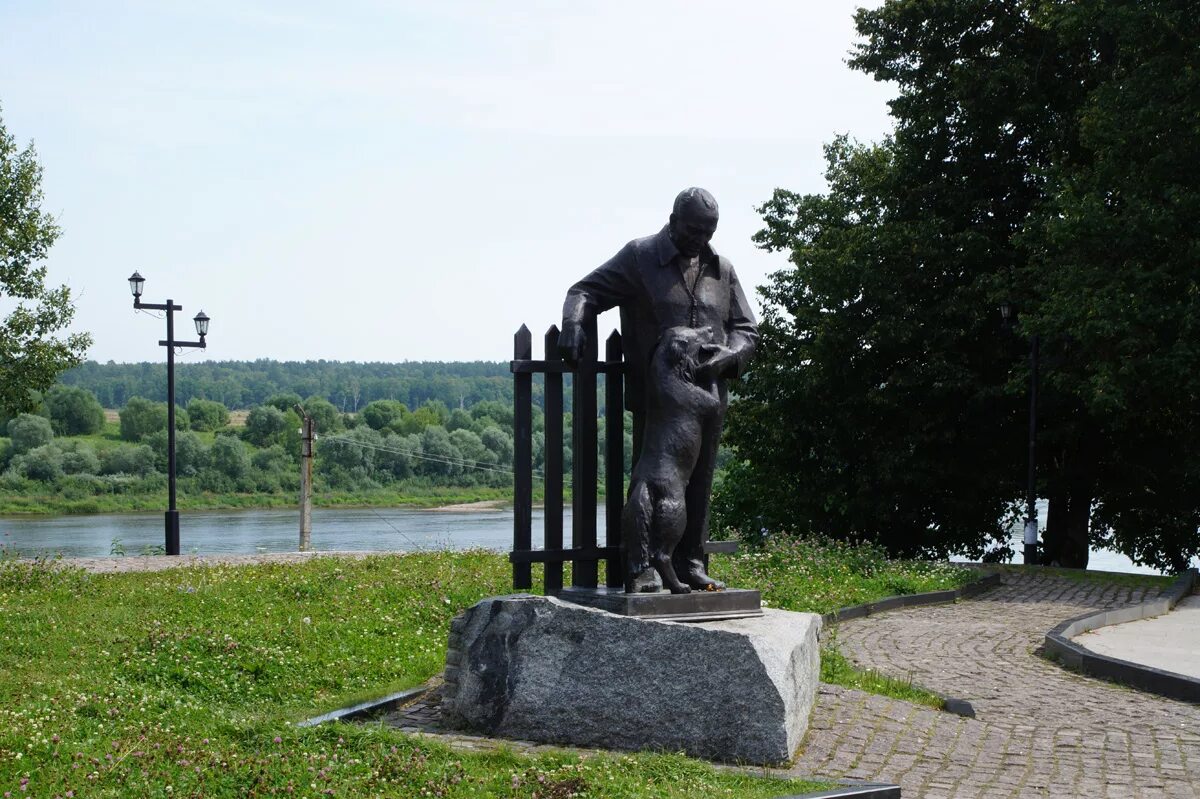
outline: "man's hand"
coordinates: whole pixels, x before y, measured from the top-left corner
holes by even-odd
[[[565,324],[560,334],[558,345],[559,353],[563,360],[574,366],[583,357],[585,342],[584,330],[578,324]]]
[[[725,346],[716,344],[709,344],[701,346],[701,353],[703,357],[696,370],[697,377],[708,379],[718,379],[731,376],[737,373],[738,361],[737,355],[733,350]]]

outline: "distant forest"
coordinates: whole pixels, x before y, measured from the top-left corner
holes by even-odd
[[[415,409],[432,400],[439,400],[449,408],[468,408],[482,401],[498,401],[511,404],[513,397],[513,380],[507,362],[439,362],[369,363],[326,361],[285,362],[258,360],[175,363],[176,403],[185,406],[193,398],[218,401],[230,409],[249,409],[283,393],[294,393],[303,398],[321,396],[345,413],[355,413],[374,400],[397,400]],[[90,390],[105,408],[122,408],[132,396],[165,402],[166,398],[166,363],[101,363],[90,361],[61,375],[60,383]],[[542,398],[541,385],[534,385],[534,403],[540,405]]]

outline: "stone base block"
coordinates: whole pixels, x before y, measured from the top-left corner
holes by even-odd
[[[718,591],[696,591],[686,594],[672,594],[665,589],[656,593],[626,593],[622,587],[602,587],[590,589],[569,587],[559,593],[559,598],[570,603],[598,608],[619,615],[678,621],[703,621],[762,616],[760,594],[758,590],[730,589]]]
[[[791,759],[806,729],[819,678],[818,635],[822,621],[818,615],[766,609],[761,617],[685,624],[623,616],[546,597],[515,595],[485,599],[453,620],[442,709],[443,724],[495,736],[542,742],[632,750],[682,751],[706,759],[774,765]]]

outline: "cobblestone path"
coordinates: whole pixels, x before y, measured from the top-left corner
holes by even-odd
[[[840,624],[836,631],[838,647],[855,662],[894,677],[911,677],[913,682],[941,694],[971,701],[977,719],[968,719],[853,690],[823,684],[805,743],[791,773],[879,780],[901,784],[906,799],[993,797],[1108,797],[1130,799],[1157,797],[1200,797],[1200,706],[1164,699],[1068,672],[1036,655],[1045,633],[1061,621],[1093,610],[1117,607],[1153,597],[1141,590],[1038,574],[1034,571],[1005,573],[1003,585],[977,598],[953,604],[896,611]]]

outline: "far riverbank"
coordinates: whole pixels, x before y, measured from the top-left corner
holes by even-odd
[[[420,486],[409,488],[376,489],[361,491],[323,491],[313,495],[314,508],[394,508],[401,507],[418,509],[480,507],[482,502],[497,507],[512,503],[512,491],[508,488],[474,487],[439,487]],[[62,494],[0,495],[0,516],[50,516],[134,513],[164,510],[167,503],[165,491],[160,493],[71,496]],[[180,493],[177,506],[182,511],[257,510],[298,508],[296,494],[252,493]]]

